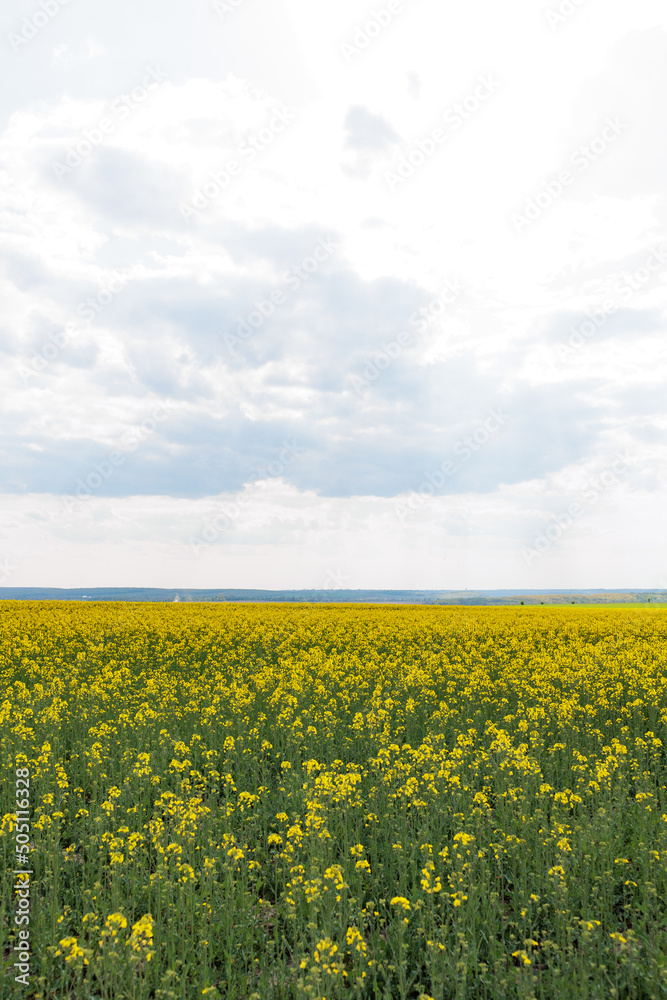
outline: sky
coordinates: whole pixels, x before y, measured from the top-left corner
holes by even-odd
[[[0,229],[2,234],[0,340],[0,586],[111,586],[436,589],[667,588],[665,281],[667,270],[667,10],[660,0],[517,0],[510,9],[494,0],[459,5],[435,0],[178,0],[7,0],[0,13]]]

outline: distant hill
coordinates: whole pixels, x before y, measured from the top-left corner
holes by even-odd
[[[627,603],[667,602],[667,591],[639,590],[498,590],[476,591],[398,590],[293,590],[213,589],[103,588],[18,588],[2,587],[0,591],[0,600],[116,601],[137,602],[249,602],[370,603],[456,605],[529,605]]]

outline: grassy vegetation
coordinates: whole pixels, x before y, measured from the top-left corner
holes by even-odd
[[[180,998],[381,998],[385,1000],[511,998],[644,1000],[667,996],[667,644],[667,617],[642,613],[649,608],[539,607],[503,608],[307,605],[88,604],[9,602],[0,605],[0,740],[4,782],[0,837],[5,883],[0,905],[3,955],[2,997],[175,999]],[[15,773],[30,771],[30,986],[14,982],[16,826]]]

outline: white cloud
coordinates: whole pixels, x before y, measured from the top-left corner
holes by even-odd
[[[346,0],[325,10],[299,0],[246,0],[220,16],[211,2],[188,21],[150,0],[140,12],[121,0],[111,18],[72,3],[13,55],[12,95],[0,141],[3,318],[0,331],[4,500],[21,530],[6,535],[30,553],[35,523],[45,552],[39,567],[24,557],[23,584],[56,583],[64,549],[76,574],[109,558],[109,583],[157,583],[167,570],[173,585],[317,586],[343,560],[353,586],[415,587],[605,585],[591,572],[596,560],[619,585],[654,585],[663,542],[647,545],[632,562],[633,510],[653,511],[664,489],[665,149],[662,135],[666,20],[652,0],[632,10],[604,10],[592,0],[556,28],[527,0],[510,20],[498,4],[444,8],[434,0],[406,1],[378,33],[365,27],[374,12]],[[540,525],[527,498],[535,493],[559,516],[558,476],[586,476],[626,447],[650,469],[628,498],[589,509],[556,545],[530,563],[520,554]],[[70,495],[161,402],[171,414],[101,482],[75,526],[33,513],[38,497],[50,511],[56,494]],[[446,480],[426,508],[397,525],[392,504],[414,492],[498,406],[508,413],[507,425]],[[187,533],[205,508],[242,493],[254,489],[253,514],[192,567],[187,561]],[[289,439],[304,451],[262,490],[253,482]],[[349,60],[339,46],[364,31],[370,40]],[[229,577],[215,580],[215,553],[225,550]],[[9,33],[24,16],[19,7],[3,16]],[[608,532],[616,532],[621,557],[609,556]],[[408,163],[393,191],[385,177]],[[442,125],[446,138],[424,143]],[[483,100],[480,80],[494,81]]]

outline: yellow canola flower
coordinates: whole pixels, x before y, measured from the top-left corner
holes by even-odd
[[[348,926],[346,934],[346,941],[349,949],[352,949],[365,955],[367,948],[364,938],[359,930],[356,926]]]
[[[408,899],[404,897],[398,896],[394,896],[390,901],[390,905],[395,906],[399,906],[405,911],[411,911],[411,905]]]
[[[435,866],[432,861],[428,861],[422,870],[421,887],[428,894],[434,894],[442,891],[442,885],[440,876],[434,876]]]
[[[115,913],[110,915],[109,915],[105,923],[105,927],[115,936],[119,929],[123,929],[127,927],[127,920],[123,914],[119,913]]]
[[[147,962],[151,961],[155,952],[151,950],[153,945],[153,918],[151,914],[147,913],[142,916],[132,927],[131,935],[126,944],[136,956],[143,957]]]
[[[56,956],[63,956],[67,964],[75,963],[81,960],[84,965],[89,965],[89,959],[93,952],[89,949],[80,948],[77,937],[68,937],[60,940],[58,949],[55,953]]]
[[[629,931],[609,939],[618,917],[604,909],[613,881],[623,890],[624,927],[641,926],[640,900],[661,900],[667,816],[659,813],[665,790],[664,747],[667,722],[667,614],[618,609],[312,605],[70,603],[0,602],[0,737],[8,759],[30,772],[30,830],[20,845],[14,811],[1,818],[0,832],[13,868],[47,844],[66,875],[57,886],[57,913],[62,913],[72,879],[96,871],[82,901],[56,925],[64,936],[58,946],[62,977],[82,972],[91,935],[103,943],[110,966],[122,953],[141,975],[152,948],[142,912],[148,898],[183,915],[193,939],[211,942],[225,893],[245,902],[233,915],[251,912],[260,891],[272,898],[257,909],[261,934],[280,935],[284,911],[295,920],[290,936],[310,943],[289,970],[291,989],[331,1000],[343,986],[329,978],[350,972],[349,995],[364,993],[360,964],[387,980],[388,953],[367,956],[387,932],[386,902],[412,956],[423,932],[434,964],[464,947],[477,954],[480,915],[489,905],[517,923],[501,963],[526,992],[538,968],[606,962],[592,947],[616,951],[629,981],[645,991],[646,958]],[[595,877],[598,922],[577,917],[578,872]],[[183,967],[159,968],[156,950],[151,989],[178,993]],[[238,954],[232,971],[252,996],[257,984],[249,956]],[[632,849],[625,843],[618,809],[632,810]],[[562,928],[557,945],[542,938],[552,916]],[[533,955],[538,926],[542,962]],[[177,962],[189,946],[176,940]],[[160,941],[173,934],[161,925]]]

